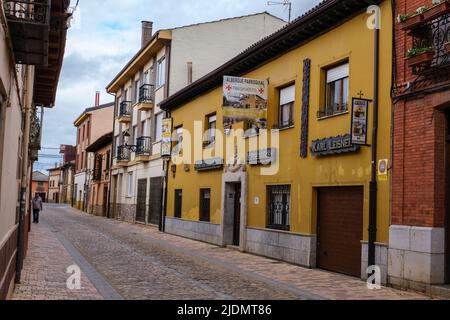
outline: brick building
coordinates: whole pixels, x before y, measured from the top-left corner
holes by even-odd
[[[389,282],[394,285],[428,292],[431,286],[450,282],[449,226],[450,192],[450,142],[449,138],[450,102],[450,56],[449,51],[450,13],[450,2],[443,1],[419,0],[400,0],[396,2],[395,15],[400,18],[396,22],[394,60],[395,68],[393,94],[394,103],[393,120],[393,148],[392,225],[390,229],[389,270]]]

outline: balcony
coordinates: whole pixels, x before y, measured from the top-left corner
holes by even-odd
[[[154,107],[154,93],[155,95],[154,85],[146,84],[142,86],[141,86],[139,90],[139,100],[137,105],[136,106],[137,110],[145,111],[152,110]]]
[[[28,65],[44,66],[48,65],[50,24],[51,8],[51,0],[7,0],[3,2],[5,14],[7,20],[12,42],[16,63]]]
[[[439,5],[429,9],[429,18],[427,18],[427,12],[424,13],[424,17],[420,24],[411,29],[409,34],[413,40],[413,46],[409,50],[407,54],[406,61],[408,65],[412,70],[413,74],[420,76],[429,77],[438,76],[441,74],[447,73],[450,66],[450,2],[444,2]],[[439,13],[439,8],[441,8],[441,16]]]
[[[122,166],[127,166],[129,161],[131,160],[131,151],[129,147],[130,146],[122,145],[124,146],[119,146],[117,152],[117,165]]]
[[[127,123],[131,122],[132,108],[132,102],[130,101],[124,101],[120,103],[119,110],[119,115],[118,119],[119,123]]]
[[[141,137],[137,139],[136,152],[136,161],[148,162],[149,161],[152,154],[152,142],[150,137]]]

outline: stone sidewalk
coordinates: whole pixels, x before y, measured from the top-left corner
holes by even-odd
[[[222,248],[208,244],[159,232],[156,228],[129,224],[88,215],[67,207],[61,208],[49,207],[45,210],[41,225],[34,225],[30,237],[30,247],[22,277],[22,284],[16,287],[14,299],[57,300],[127,299],[151,298],[172,299],[224,297],[243,299],[259,297],[273,299],[309,299],[352,300],[420,300],[429,298],[419,294],[387,288],[379,290],[369,290],[364,282],[354,278],[317,269],[308,269],[262,257],[243,253],[231,248]],[[67,267],[76,264],[81,265],[82,290],[76,291],[66,289],[66,281],[70,275],[66,273]]]
[[[83,271],[81,273],[81,281],[82,285],[81,290],[69,290],[66,285],[66,281],[71,276],[66,271],[68,267],[77,264],[75,260],[46,224],[42,223],[38,225],[33,224],[31,233],[30,234],[28,255],[24,262],[24,268],[22,272],[21,284],[17,285],[14,292],[13,300],[103,300],[102,296],[94,286]]]

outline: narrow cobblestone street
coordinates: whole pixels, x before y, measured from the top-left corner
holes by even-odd
[[[40,225],[33,225],[30,242],[29,254],[26,260],[21,285],[16,287],[14,299],[151,299],[178,299],[182,300],[199,299],[252,299],[256,300],[277,299],[420,299],[427,298],[417,294],[386,288],[375,291],[368,290],[364,282],[354,278],[318,270],[311,270],[256,256],[241,253],[232,249],[220,248],[211,245],[160,233],[154,228],[141,226],[137,226],[87,215],[68,207],[49,206],[43,211]],[[66,281],[70,275],[65,272],[70,265],[78,265],[81,269],[82,290],[67,290]]]

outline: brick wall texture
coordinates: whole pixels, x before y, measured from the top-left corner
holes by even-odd
[[[445,219],[445,179],[446,121],[445,108],[450,102],[450,91],[445,91],[425,93],[394,102],[393,154],[392,225],[409,225],[423,227],[443,227]],[[417,77],[406,64],[405,59],[406,51],[412,47],[412,37],[403,32],[396,22],[396,59],[396,85],[414,81]],[[430,5],[432,0],[397,0],[396,5],[396,14],[411,12],[423,5]]]

